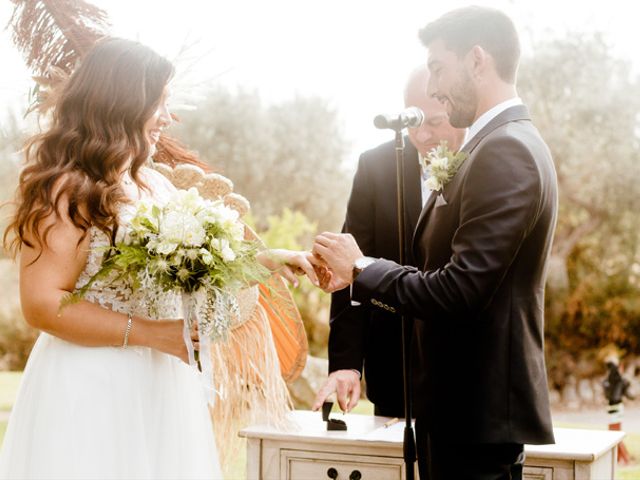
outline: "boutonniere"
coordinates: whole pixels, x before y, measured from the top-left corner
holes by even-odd
[[[468,156],[466,152],[452,152],[447,146],[447,141],[442,141],[437,147],[431,150],[423,160],[423,166],[428,174],[426,185],[430,190],[439,191],[452,179]]]

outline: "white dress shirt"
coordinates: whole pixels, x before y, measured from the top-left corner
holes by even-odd
[[[418,158],[420,170],[421,177],[420,181],[421,187],[421,198],[422,206],[423,208],[432,191],[427,187],[426,182],[429,176],[427,171],[425,167],[424,158],[420,152],[418,152]]]
[[[479,117],[476,120],[470,127],[468,131],[464,142],[461,148],[462,150],[469,141],[475,137],[488,123],[501,113],[507,109],[514,106],[523,104],[522,100],[518,97],[514,97],[514,98],[507,100],[496,105],[484,113]]]

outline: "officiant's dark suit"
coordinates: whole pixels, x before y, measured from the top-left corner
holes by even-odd
[[[353,284],[353,300],[416,317],[416,344],[419,360],[415,410],[418,420],[436,443],[447,445],[463,442],[470,444],[545,444],[554,442],[548,402],[543,342],[544,281],[557,213],[557,189],[555,172],[549,150],[531,121],[526,106],[520,105],[505,110],[488,124],[462,148],[468,157],[452,181],[430,197],[421,213],[413,238],[413,255],[421,268],[404,267],[387,260],[378,260],[360,273]]]
[[[402,358],[402,340],[401,323],[385,310],[351,305],[349,290],[345,289],[332,294],[329,346],[329,372],[345,369],[364,370],[368,398],[375,406],[375,414],[393,417],[404,417]],[[388,142],[362,154],[355,175],[343,231],[353,234],[365,255],[385,258],[398,262],[399,258],[397,227],[395,142]],[[417,149],[407,140],[404,153],[406,228],[405,238],[409,244],[422,207],[421,198],[421,175]]]
[[[404,395],[402,361],[402,325],[390,312],[367,306],[352,306],[348,290],[341,290],[332,295],[329,346],[329,372],[339,374],[344,370],[364,371],[368,398],[374,405],[374,414],[392,417],[404,417]],[[343,230],[354,236],[365,255],[399,261],[396,163],[395,142],[391,141],[365,152],[360,157],[349,200]],[[419,152],[425,155],[442,142],[457,150],[464,140],[465,130],[452,127],[449,123],[445,107],[426,92],[430,72],[424,63],[412,71],[405,86],[404,101],[406,107],[419,107],[425,114],[423,125],[407,130],[404,153],[405,257],[410,250],[411,239],[423,204],[423,196],[428,196],[428,190],[423,190]]]

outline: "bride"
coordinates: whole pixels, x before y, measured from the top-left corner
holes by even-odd
[[[110,37],[99,42],[72,75],[56,105],[49,130],[31,140],[26,152],[28,162],[20,177],[17,209],[5,236],[5,245],[20,255],[20,293],[24,317],[33,326],[42,331],[29,358],[0,453],[0,478],[222,478],[209,414],[197,371],[187,364],[187,349],[182,336],[180,296],[165,295],[157,315],[151,315],[144,294],[116,281],[95,281],[84,301],[58,310],[63,296],[85,284],[103,260],[99,249],[124,237],[137,200],[151,197],[162,201],[175,189],[161,174],[145,166],[163,129],[172,122],[167,103],[167,85],[174,71],[171,63],[140,43]],[[313,268],[304,254],[280,250],[260,254],[261,263],[291,279],[302,270],[317,284]]]

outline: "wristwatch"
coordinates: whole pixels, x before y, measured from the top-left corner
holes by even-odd
[[[364,256],[355,260],[352,270],[352,281],[355,281],[357,277],[365,268],[374,263],[377,259],[372,257]]]

